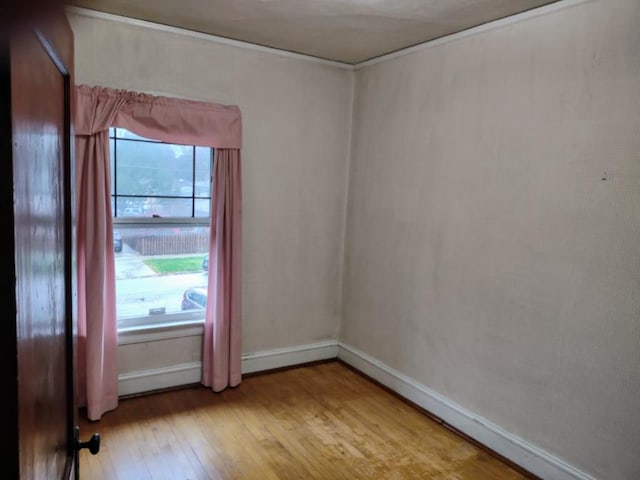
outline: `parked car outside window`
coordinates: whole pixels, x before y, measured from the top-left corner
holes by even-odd
[[[123,247],[123,243],[121,235],[118,231],[114,231],[113,236],[114,249],[115,253],[122,252]]]
[[[181,307],[182,310],[201,310],[205,309],[207,301],[207,286],[202,286],[200,287],[192,287],[188,289],[184,292]]]

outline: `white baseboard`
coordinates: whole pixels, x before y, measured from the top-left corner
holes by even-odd
[[[246,374],[302,364],[315,361],[336,358],[338,349],[336,340],[332,340],[323,342],[244,354],[242,358],[242,373]],[[141,393],[172,387],[197,383],[201,381],[201,362],[194,362],[153,369],[147,369],[124,373],[119,375],[119,396],[123,396]]]
[[[386,365],[356,348],[340,342],[338,346],[338,358],[389,388],[395,392],[438,417],[450,425],[541,478],[551,480],[596,480],[591,476],[536,446],[518,437],[487,420],[469,411],[434,391]]]
[[[201,377],[201,362],[194,362],[153,369],[141,370],[120,374],[118,380],[119,381],[118,392],[119,396],[131,395],[166,388],[190,384],[199,382]]]
[[[285,348],[277,349],[246,354],[242,356],[242,373],[244,374],[257,372],[296,365],[310,362],[335,358],[337,357],[338,351],[337,340],[328,341]]]

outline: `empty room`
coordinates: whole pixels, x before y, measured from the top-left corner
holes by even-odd
[[[10,234],[5,254],[5,298],[11,317],[1,336],[9,403],[1,440],[8,446],[7,478],[76,480],[247,479],[640,480],[640,0],[75,0],[67,4],[34,1],[30,12],[13,9],[14,22],[3,21],[2,93],[3,221]]]

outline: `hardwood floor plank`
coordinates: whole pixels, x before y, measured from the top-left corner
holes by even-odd
[[[186,479],[209,480],[368,480],[373,479],[518,480],[526,477],[337,361],[245,378],[239,387],[214,395],[209,389],[197,387],[122,400],[117,410],[107,413],[100,422],[83,421],[82,432],[100,431],[102,438],[102,451],[93,457],[84,450],[81,455],[81,479],[172,480]]]

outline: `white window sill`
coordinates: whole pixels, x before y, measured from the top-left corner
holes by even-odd
[[[188,321],[157,323],[149,325],[143,325],[119,328],[118,333],[118,345],[123,345],[141,343],[184,337],[202,335],[204,330],[204,319],[197,319]]]

